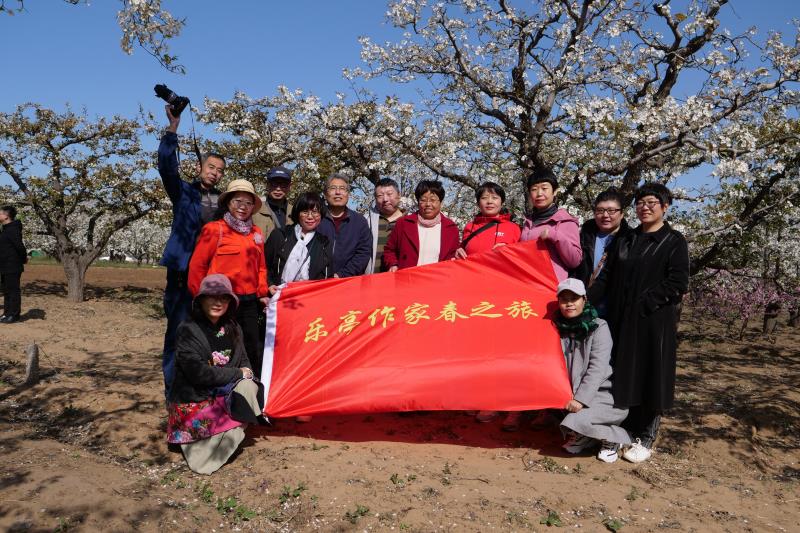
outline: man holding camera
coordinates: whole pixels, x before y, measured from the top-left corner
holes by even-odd
[[[198,177],[190,183],[181,179],[179,173],[177,129],[180,123],[180,116],[173,114],[171,105],[166,105],[166,111],[169,122],[158,149],[158,170],[172,205],[173,219],[170,234],[160,264],[167,268],[167,280],[164,296],[164,306],[167,322],[162,359],[166,396],[168,397],[175,371],[175,344],[178,325],[188,316],[191,308],[191,297],[187,287],[188,264],[202,226],[213,219],[220,191],[215,187],[222,178],[225,167],[224,157],[215,153],[205,153],[198,164]]]

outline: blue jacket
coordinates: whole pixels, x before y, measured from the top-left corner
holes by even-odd
[[[357,212],[347,208],[344,218],[337,233],[333,222],[329,214],[324,217],[317,229],[319,233],[326,236],[333,244],[333,272],[341,277],[349,277],[363,274],[372,257],[372,244],[373,238],[365,218]]]
[[[189,183],[181,179],[179,175],[179,164],[177,156],[178,138],[176,133],[166,132],[161,140],[158,151],[158,169],[165,189],[172,203],[173,218],[170,235],[165,247],[160,264],[168,268],[187,272],[189,262],[202,226],[201,211],[201,184],[199,179]],[[216,189],[211,189],[213,193],[220,194]]]

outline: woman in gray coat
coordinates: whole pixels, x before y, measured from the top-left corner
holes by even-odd
[[[628,410],[614,407],[614,400],[611,392],[612,382],[612,369],[610,363],[612,340],[607,323],[597,317],[597,311],[587,302],[585,286],[582,281],[570,277],[558,285],[558,297],[559,313],[555,320],[560,335],[574,397],[564,406],[568,413],[561,423],[562,431],[569,436],[563,447],[568,453],[579,453],[601,443],[597,459],[611,463],[618,459],[620,446],[630,444],[630,436],[620,425],[627,416]]]

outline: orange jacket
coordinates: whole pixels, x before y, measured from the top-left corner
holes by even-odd
[[[231,229],[224,220],[211,221],[203,227],[189,264],[188,287],[193,297],[198,293],[202,279],[207,275],[217,273],[224,274],[230,279],[234,293],[238,295],[255,294],[259,297],[265,297],[267,293],[267,273],[265,261],[263,237],[259,228],[254,225],[250,234],[245,236]]]

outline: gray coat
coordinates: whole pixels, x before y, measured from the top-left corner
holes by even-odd
[[[561,423],[561,427],[592,438],[620,444],[630,444],[630,438],[626,431],[618,425],[627,418],[628,410],[616,408],[611,392],[613,371],[610,362],[611,353],[613,344],[609,328],[605,320],[597,319],[598,327],[583,340],[579,341],[567,336],[562,336],[561,341],[572,386],[574,398],[585,407],[576,413],[569,413]]]

